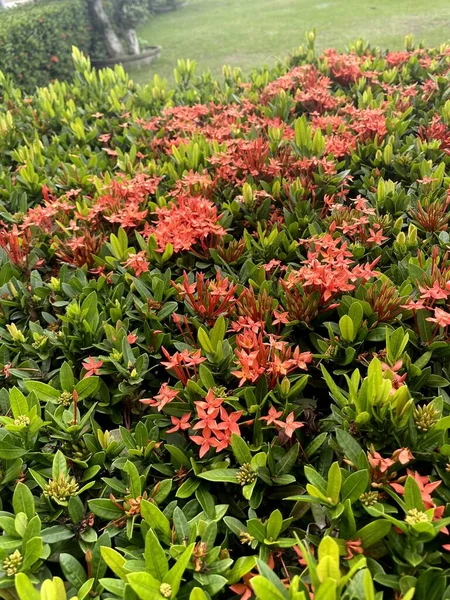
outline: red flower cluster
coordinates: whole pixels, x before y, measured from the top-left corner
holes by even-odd
[[[287,342],[277,339],[270,335],[268,341],[264,341],[262,333],[257,334],[252,331],[247,331],[238,335],[236,339],[237,347],[235,351],[238,369],[231,373],[240,379],[239,387],[248,381],[254,383],[265,373],[270,388],[274,388],[279,379],[298,369],[307,370],[307,365],[312,362],[312,354],[308,352],[301,352],[298,346],[293,349]]]
[[[195,404],[198,420],[193,427],[194,430],[200,430],[202,435],[191,435],[190,438],[194,443],[200,446],[199,455],[201,459],[211,448],[215,448],[216,452],[220,452],[228,447],[230,443],[232,434],[240,435],[240,430],[238,422],[244,412],[238,410],[229,414],[223,405],[224,399],[216,396],[211,388],[203,401],[195,401]]]
[[[156,209],[157,224],[150,226],[147,222],[144,233],[145,237],[155,234],[159,250],[163,252],[168,244],[172,245],[175,253],[190,250],[198,243],[204,251],[217,244],[217,239],[224,235],[225,231],[219,223],[220,215],[218,215],[216,206],[206,198],[195,196],[179,197],[177,203],[172,202],[167,206]]]
[[[186,303],[197,316],[201,318],[209,325],[213,325],[219,316],[225,317],[229,315],[238,300],[235,296],[237,285],[233,285],[227,278],[225,278],[218,272],[215,280],[205,280],[203,273],[196,273],[196,283],[189,283],[188,274],[184,272],[182,285],[178,285],[173,282],[172,283],[179,293],[185,300]]]

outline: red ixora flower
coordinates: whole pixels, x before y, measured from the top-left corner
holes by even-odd
[[[250,572],[242,577],[242,583],[236,583],[230,586],[230,590],[236,594],[240,596],[240,600],[250,600],[253,594],[253,591],[250,585],[250,580],[257,574]]]
[[[159,393],[152,398],[141,399],[140,402],[151,406],[157,408],[158,412],[159,412],[168,404],[175,398],[178,396],[179,390],[170,389],[167,383],[163,383],[160,388]]]
[[[147,227],[143,233],[145,237],[155,234],[159,250],[163,253],[168,243],[172,244],[174,252],[189,251],[197,242],[201,245],[204,251],[215,244],[208,242],[208,238],[223,237],[225,230],[218,222],[220,218],[215,205],[207,199],[197,196],[179,197],[177,203],[171,202],[167,206],[156,209],[157,221],[155,227]]]
[[[275,424],[282,429],[284,433],[287,437],[292,438],[293,435],[296,429],[303,427],[305,423],[299,422],[294,421],[294,412],[292,412],[287,416],[285,421],[277,420],[274,421]]]
[[[275,423],[277,419],[282,416],[283,412],[284,411],[277,411],[275,407],[271,406],[268,412],[268,415],[260,418],[261,421],[267,421],[267,425],[271,425]]]
[[[90,377],[94,375],[98,375],[99,373],[98,372],[100,368],[101,368],[103,364],[103,360],[97,360],[93,357],[88,357],[87,361],[82,363],[83,368],[86,370],[86,375],[85,373],[84,378]]]
[[[180,286],[173,282],[171,283],[177,290],[180,295],[184,298],[187,305],[200,317],[212,326],[220,316],[228,316],[232,310],[237,301],[234,294],[238,286],[233,284],[218,272],[215,279],[205,280],[203,273],[197,273],[195,283],[189,283],[188,275],[185,271],[183,274],[183,282]]]
[[[199,457],[201,458],[211,449],[209,448],[215,447],[216,438],[212,436],[211,429],[205,428],[200,436],[190,436],[190,439],[196,444],[200,446]]]
[[[170,429],[165,431],[167,433],[173,433],[181,430],[182,431],[187,430],[192,427],[189,421],[191,416],[191,412],[185,414],[180,418],[174,417],[176,416],[171,416],[171,421],[174,426]]]
[[[138,336],[136,334],[130,333],[127,336],[127,341],[131,344],[135,343],[138,338]]]
[[[434,317],[430,317],[426,318],[427,321],[436,323],[440,327],[447,328],[450,324],[450,313],[443,310],[438,307],[434,308]]]
[[[206,360],[206,358],[201,356],[201,350],[194,350],[190,351],[186,349],[181,352],[177,352],[171,356],[167,350],[163,347],[160,349],[169,361],[161,361],[161,364],[167,368],[165,369],[171,369],[185,386],[190,377],[189,369],[193,367],[195,377],[197,374],[197,366]]]
[[[419,487],[423,503],[426,509],[435,508],[436,506],[430,494],[443,482],[440,480],[431,483],[428,476],[422,476],[418,473],[408,469],[407,472],[408,475],[414,478]],[[396,492],[402,495],[404,494],[404,486],[397,483],[393,482],[389,484]]]
[[[345,560],[349,560],[353,558],[355,554],[363,554],[364,552],[364,548],[362,547],[362,543],[361,539],[356,539],[358,540],[347,540],[346,544],[347,556],[344,556]]]
[[[137,278],[144,273],[149,271],[149,263],[147,260],[145,251],[142,251],[130,256],[127,260],[122,263],[125,268],[131,268],[134,272]]]

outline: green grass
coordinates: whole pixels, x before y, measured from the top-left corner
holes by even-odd
[[[302,0],[190,0],[190,4],[185,8],[153,18],[139,30],[140,36],[152,44],[163,46],[162,57],[147,69],[132,74],[135,80],[145,82],[156,73],[170,78],[178,58],[196,59],[199,71],[210,69],[215,76],[219,75],[223,64],[240,67],[247,73],[252,67],[275,63],[278,58],[283,59],[294,48],[303,43],[305,31],[316,27],[318,48],[333,47],[344,49],[347,44],[359,37],[367,39],[374,45],[396,49],[402,48],[405,34],[412,33],[417,41],[423,41],[428,45],[437,45],[450,39],[450,0]]]

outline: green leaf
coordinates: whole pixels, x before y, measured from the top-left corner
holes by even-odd
[[[160,582],[156,580],[153,576],[148,573],[142,572],[136,572],[128,574],[128,581],[131,587],[141,600],[163,600],[164,598],[160,592]]]
[[[68,511],[71,519],[73,523],[77,523],[82,520],[85,510],[84,505],[79,496],[74,496],[69,499],[68,506]]]
[[[360,330],[364,314],[363,305],[358,301],[353,301],[348,312],[349,316],[352,320],[354,331],[358,332]]]
[[[204,363],[199,365],[199,376],[201,381],[206,389],[210,389],[215,387],[215,382],[212,374],[210,370],[206,367]]]
[[[159,581],[162,581],[169,569],[167,556],[158,539],[155,533],[152,529],[148,530],[145,540],[145,547],[144,554],[145,566],[148,572]]]
[[[124,581],[113,578],[101,578],[99,581],[100,585],[102,585],[105,590],[111,593],[120,598],[125,598],[124,594],[126,585]],[[128,583],[128,587],[131,591],[131,589]]]
[[[188,522],[181,508],[177,506],[173,513],[173,521],[175,529],[179,543],[185,544],[189,540],[190,534],[190,527]]]
[[[328,578],[335,580],[336,582],[340,580],[341,576],[340,570],[339,547],[336,541],[327,535],[321,541],[318,548],[318,562],[316,571],[320,581],[323,582]]]
[[[339,321],[339,327],[342,337],[345,341],[350,343],[354,341],[357,332],[354,328],[353,322],[350,316],[344,314]]]
[[[260,575],[257,575],[250,580],[250,584],[255,593],[258,600],[287,600],[288,596],[281,593],[278,589],[272,582]]]
[[[124,512],[118,507],[110,500],[105,498],[101,498],[99,499],[89,500],[88,503],[90,510],[96,515],[106,520],[114,520],[124,516]]]
[[[273,511],[270,516],[266,524],[266,536],[269,541],[273,541],[277,540],[282,528],[283,522],[283,518],[281,513],[278,509]]]
[[[415,508],[420,511],[424,511],[425,507],[422,498],[421,492],[417,482],[412,476],[408,475],[404,488],[404,498],[406,509],[407,511]]]
[[[101,551],[102,547],[111,547],[111,539],[109,533],[105,530],[98,538],[95,542],[93,547],[91,551],[92,552],[91,559],[91,571],[90,575],[97,580],[105,576],[107,569],[107,563],[103,559]]]
[[[41,600],[41,595],[35,588],[28,577],[23,573],[19,572],[15,577],[15,584],[16,590],[20,600]]]
[[[116,575],[121,579],[127,582],[127,576],[129,572],[124,566],[127,560],[118,552],[110,547],[106,546],[101,546],[101,555],[103,559],[111,570]]]
[[[182,578],[185,570],[189,563],[196,543],[191,543],[185,550],[182,554],[177,560],[175,564],[165,576],[163,582],[171,584],[172,590],[171,599],[175,598],[178,593],[181,583]]]
[[[305,451],[306,456],[308,460],[317,452],[327,439],[328,432],[323,432],[317,436],[306,446]]]
[[[304,472],[307,480],[318,489],[325,495],[327,487],[327,483],[323,477],[313,468],[307,465],[304,468]]]
[[[363,548],[367,548],[376,543],[388,534],[392,527],[392,523],[386,520],[382,519],[377,519],[379,520],[373,521],[361,529],[357,531],[355,535],[355,539],[360,539],[362,544]]]
[[[224,317],[220,316],[216,321],[213,328],[211,332],[211,341],[213,348],[217,348],[218,345],[222,343],[225,337],[226,329],[226,321]]]
[[[0,448],[0,459],[7,460],[7,461],[14,460],[23,456],[27,454],[27,450],[15,446],[1,439]]]
[[[343,392],[335,383],[331,376],[321,363],[321,368],[323,376],[329,388],[332,395],[336,400],[338,404],[342,409],[347,403],[347,399]]]
[[[52,479],[56,481],[61,473],[63,476],[67,475],[67,467],[66,460],[62,452],[58,450],[55,455],[53,460],[52,471]]]
[[[140,477],[138,471],[136,467],[132,462],[128,460],[124,465],[123,470],[128,476],[130,493],[133,498],[137,498],[141,496],[142,488]]]
[[[443,387],[447,387],[450,383],[447,379],[438,375],[431,375],[427,378],[426,382],[426,386],[431,387],[437,387],[441,388]]]
[[[404,332],[403,327],[399,327],[392,332],[391,334],[386,327],[386,346],[387,354],[390,364],[395,364],[401,357],[408,343],[409,339],[409,334]]]
[[[244,556],[240,557],[234,562],[233,567],[229,572],[227,576],[228,583],[231,585],[240,581],[242,577],[251,571],[255,567],[256,563],[256,556]]]
[[[361,457],[365,454],[362,448],[356,440],[346,431],[342,429],[336,429],[336,435],[337,441],[339,445],[342,449],[347,459],[348,459],[356,465],[360,465]]]
[[[164,448],[168,451],[175,462],[188,468],[191,469],[191,464],[188,457],[187,458],[186,453],[176,446],[168,444],[166,444]]]
[[[290,472],[293,467],[296,463],[298,457],[299,451],[299,443],[294,443],[293,445],[276,464],[276,471],[277,475],[281,475]]]
[[[72,369],[68,362],[64,362],[61,367],[60,372],[60,383],[62,390],[72,393],[74,388],[75,382]]]
[[[179,487],[176,493],[176,497],[181,499],[187,498],[191,496],[195,493],[196,489],[202,484],[198,479],[194,478],[189,478]]]
[[[29,411],[29,408],[27,400],[21,391],[18,388],[14,387],[9,391],[9,399],[12,412],[15,419],[23,415],[27,415]]]
[[[84,569],[81,564],[76,558],[69,554],[61,553],[59,559],[61,568],[68,582],[75,587],[76,590],[80,589],[83,584],[87,581],[87,577]]]
[[[45,543],[51,544],[70,539],[74,537],[75,533],[66,527],[59,525],[55,525],[44,529],[41,533],[42,541]]]
[[[20,482],[15,487],[12,501],[14,512],[16,515],[20,512],[25,513],[28,519],[32,519],[36,512],[34,499],[32,493],[28,487],[28,486]]]
[[[233,453],[236,459],[241,466],[245,464],[250,464],[252,457],[250,450],[247,444],[244,439],[240,436],[233,433],[231,437],[231,445]]]
[[[341,501],[344,502],[348,498],[353,503],[364,493],[369,483],[369,475],[367,470],[363,470],[352,473],[347,477],[342,486],[341,497]]]
[[[236,476],[239,470],[237,469],[230,469],[215,469],[210,471],[199,473],[198,476],[203,479],[214,482],[234,483],[238,484]]]
[[[94,582],[94,578],[90,578],[92,579],[87,580],[83,586],[78,590],[76,598],[79,600],[85,600],[88,596],[92,589]]]
[[[208,596],[205,593],[201,588],[195,587],[197,588],[193,588],[189,597],[189,600],[209,600]]]
[[[328,472],[328,479],[326,493],[327,497],[331,498],[334,504],[337,504],[339,501],[340,493],[342,482],[342,476],[338,461],[335,461],[331,466]]]
[[[62,393],[51,386],[42,382],[29,380],[25,382],[26,389],[30,392],[35,392],[40,401],[49,402],[53,402],[59,398]]]
[[[81,380],[76,384],[75,389],[78,395],[78,400],[80,401],[86,398],[94,396],[100,384],[100,378],[96,376],[90,376],[92,377],[85,378]]]
[[[204,485],[202,485],[195,491],[196,499],[197,499],[208,518],[213,519],[215,518],[215,500],[213,495],[206,489]]]
[[[331,578],[327,579],[321,583],[320,587],[314,597],[315,600],[337,600],[337,582]]]
[[[208,334],[204,328],[200,327],[198,331],[198,340],[200,344],[202,349],[208,354],[214,354],[215,350],[210,341]]]
[[[168,519],[158,507],[152,503],[146,500],[141,500],[141,514],[143,518],[148,524],[152,529],[160,531],[164,535],[169,539],[171,538],[171,530],[170,523]]]
[[[375,588],[373,584],[372,574],[368,569],[364,569],[364,576],[363,580],[364,590],[364,600],[375,600]]]
[[[24,558],[22,566],[23,571],[27,571],[29,569],[38,561],[42,554],[43,550],[43,543],[41,537],[32,537],[25,545]]]

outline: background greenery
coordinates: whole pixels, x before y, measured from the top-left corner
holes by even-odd
[[[189,58],[197,60],[199,72],[210,68],[214,75],[220,74],[222,65],[240,66],[244,71],[266,63],[275,64],[277,58],[282,59],[295,47],[302,43],[304,30],[317,28],[318,48],[334,47],[341,49],[358,37],[371,40],[371,44],[394,49],[402,49],[404,34],[412,33],[418,41],[422,40],[429,46],[437,45],[449,39],[450,26],[450,3],[446,0],[436,0],[432,3],[418,0],[246,0],[190,0],[189,5],[182,10],[162,15],[147,22],[139,31],[140,36],[153,44],[163,45],[162,57],[148,69],[133,73],[133,77],[140,82],[147,81],[155,71],[166,77],[171,77],[178,58]]]
[[[42,86],[57,78],[63,79],[71,76],[73,71],[72,44],[87,52],[91,44],[91,27],[85,0],[62,0],[60,1],[26,5],[2,11],[0,19],[0,70],[9,75],[26,91],[32,91],[37,86]]]

